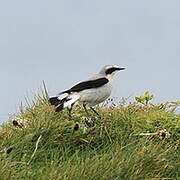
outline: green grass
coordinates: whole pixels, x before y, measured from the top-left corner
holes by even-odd
[[[55,113],[53,108],[47,102],[46,97],[38,99],[33,105],[20,113],[16,118],[21,119],[25,124],[23,128],[18,128],[12,125],[12,120],[3,124],[0,133],[0,179],[36,179],[34,180],[43,179],[67,179],[80,180],[82,179],[91,180],[108,179],[106,180],[125,179],[123,180],[135,179],[139,180],[144,179],[180,179],[180,116],[169,110],[166,104],[156,105],[141,105],[136,102],[135,103],[107,108],[108,107],[97,108],[103,118],[99,119],[94,127],[88,127],[85,122],[86,115],[82,108],[77,107],[74,111],[72,120],[68,120],[68,114],[66,110],[60,113]],[[162,138],[159,134],[153,135],[140,134],[143,133],[153,133],[163,129],[165,129],[170,133],[170,137]],[[74,126],[79,123],[79,129],[74,131]]]

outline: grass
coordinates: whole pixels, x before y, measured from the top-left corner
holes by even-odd
[[[118,179],[128,180],[135,179],[139,180],[144,179],[180,179],[180,116],[173,111],[167,104],[140,104],[136,102],[129,104],[110,107],[99,107],[98,110],[102,117],[101,119],[97,118],[95,126],[89,127],[85,124],[86,113],[79,107],[74,110],[72,120],[68,120],[68,114],[66,110],[60,113],[55,113],[53,107],[48,104],[45,94],[37,100],[13,119],[18,122],[19,126],[10,120],[2,125],[0,133],[0,179],[36,179],[54,179],[68,179],[78,180],[85,179],[89,180]],[[163,130],[166,129],[167,133]]]

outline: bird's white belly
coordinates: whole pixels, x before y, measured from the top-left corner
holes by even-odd
[[[95,89],[88,89],[81,92],[80,93],[80,97],[79,102],[86,104],[90,106],[94,106],[98,104],[99,104],[104,101],[110,96],[112,89],[111,83],[110,85],[109,83],[107,84],[102,87]]]

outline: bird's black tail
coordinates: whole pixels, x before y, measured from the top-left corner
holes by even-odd
[[[49,98],[49,103],[54,106],[55,106],[55,111],[58,112],[63,110],[64,106],[64,100],[61,100],[57,97],[53,97]]]
[[[49,98],[49,103],[52,105],[56,106],[60,104],[61,102],[62,101],[57,98],[59,97],[53,97]]]
[[[78,96],[80,95],[73,94],[69,94],[65,93],[67,94],[61,94],[58,96],[53,97],[49,98],[49,103],[54,106],[55,106],[55,111],[57,112],[61,111],[65,108],[68,107],[70,108],[73,104],[77,102],[80,97]]]

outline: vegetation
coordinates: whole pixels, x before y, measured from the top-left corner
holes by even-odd
[[[133,179],[180,179],[180,116],[174,112],[179,102],[159,104],[154,104],[150,103],[153,97],[147,91],[143,96],[137,97],[135,102],[116,105],[113,103],[109,106],[98,107],[97,110],[101,114],[101,118],[97,117],[92,113],[92,117],[87,117],[84,111],[81,107],[77,107],[73,112],[71,121],[69,120],[67,110],[59,113],[54,112],[53,107],[48,104],[46,94],[36,98],[35,102],[24,110],[21,109],[20,114],[2,125],[0,132],[0,179],[37,179],[69,179],[78,180],[85,179],[89,180],[118,179],[122,179],[126,180]],[[89,119],[96,120],[96,124],[87,123]]]

